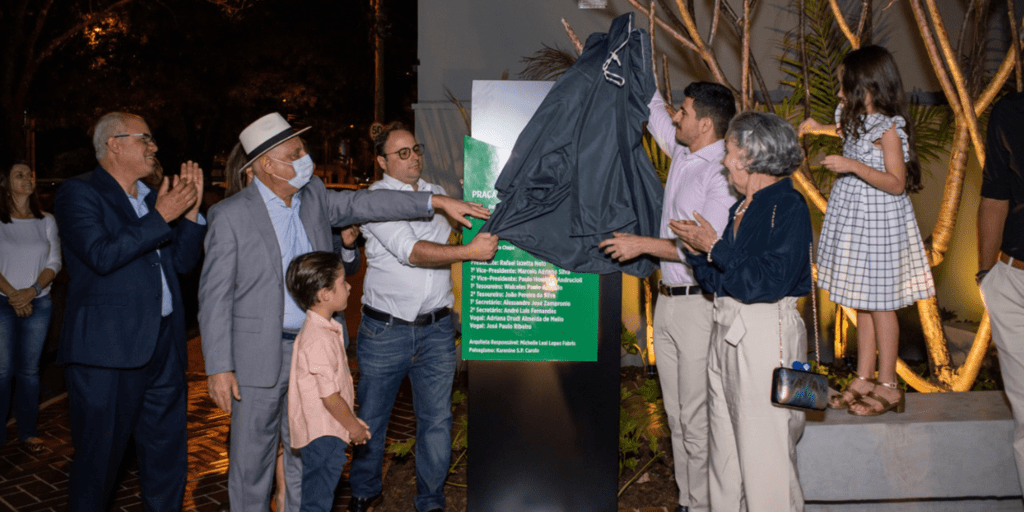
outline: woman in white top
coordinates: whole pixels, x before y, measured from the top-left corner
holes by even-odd
[[[50,284],[61,267],[60,248],[55,220],[51,214],[42,212],[35,194],[35,182],[31,168],[22,163],[17,163],[0,174],[0,419],[6,421],[12,400],[12,384],[16,392],[14,398],[18,434],[26,449],[34,453],[42,451],[45,443],[37,435],[37,421],[39,405],[39,364],[51,317]]]

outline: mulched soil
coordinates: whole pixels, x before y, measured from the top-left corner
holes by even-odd
[[[658,442],[663,456],[652,463],[636,481],[629,485],[619,498],[618,509],[641,509],[647,507],[668,507],[671,511],[677,503],[677,490],[673,476],[670,440],[667,436]],[[414,457],[394,458],[384,481],[384,502],[374,512],[415,512],[413,501],[416,493]],[[467,494],[465,484],[467,467],[463,464],[451,475],[445,488],[446,512],[466,512]],[[620,372],[623,383],[642,383],[644,376],[642,368],[626,367]],[[652,459],[649,451],[645,446],[636,467],[642,468]],[[620,490],[635,474],[626,469],[619,478]],[[456,388],[466,392],[464,379],[456,379]],[[460,414],[465,414],[466,403],[457,408],[454,414],[458,418]],[[458,457],[458,453],[453,452],[453,461]]]

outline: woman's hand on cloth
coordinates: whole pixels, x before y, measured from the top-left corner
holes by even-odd
[[[695,221],[683,220],[670,220],[669,227],[672,232],[677,235],[688,252],[706,252],[718,241],[719,237],[715,230],[708,221],[695,211],[693,214]]]

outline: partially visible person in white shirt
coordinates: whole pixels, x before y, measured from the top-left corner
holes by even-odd
[[[33,453],[40,453],[46,444],[38,437],[37,424],[39,404],[39,365],[50,322],[52,307],[49,286],[61,268],[60,245],[54,216],[42,211],[35,193],[35,181],[32,170],[25,163],[16,163],[0,175],[0,419],[6,421],[12,401],[12,384],[15,392],[14,401],[18,435],[25,449]]]
[[[450,266],[461,261],[485,261],[493,259],[499,241],[495,235],[480,232],[467,245],[448,245],[451,229],[447,217],[438,213],[420,220],[367,223],[362,228],[366,241],[367,267],[363,290],[363,314],[356,346],[360,375],[357,393],[361,419],[369,426],[371,437],[366,445],[355,448],[349,480],[352,494],[349,512],[365,512],[380,503],[382,491],[381,479],[386,429],[398,388],[407,374],[410,378],[414,394],[417,431],[416,456],[417,483],[416,510],[426,512],[445,509],[443,489],[449,466],[451,437],[451,393],[456,364],[455,329],[451,315],[453,300]],[[423,149],[411,132],[400,124],[394,123],[387,126],[374,140],[378,163],[384,171],[383,179],[371,186],[371,190],[427,191],[444,196],[442,187],[421,180]]]

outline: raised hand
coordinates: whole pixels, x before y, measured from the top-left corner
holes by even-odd
[[[195,206],[198,201],[197,189],[193,184],[184,182],[180,176],[174,176],[173,180],[165,176],[159,189],[155,209],[163,218],[168,223],[178,218]]]
[[[183,184],[187,186],[190,185],[196,190],[196,200],[192,207],[185,213],[186,218],[195,223],[198,219],[199,209],[202,203],[203,192],[204,188],[204,178],[202,170],[198,164],[190,160],[182,164],[180,176]]]
[[[479,232],[466,246],[469,253],[466,259],[473,261],[488,261],[493,259],[497,249],[499,240],[497,236],[486,232]]]

